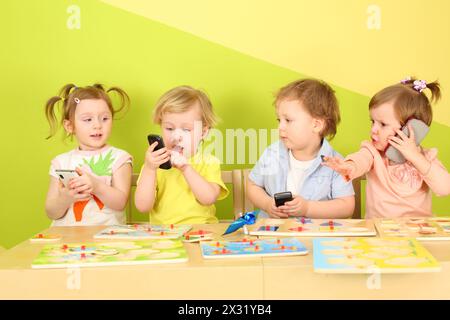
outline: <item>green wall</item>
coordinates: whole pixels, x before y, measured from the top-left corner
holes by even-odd
[[[8,248],[49,226],[50,222],[43,209],[49,179],[48,172],[50,161],[53,157],[74,147],[74,142],[62,142],[62,134],[47,141],[48,127],[44,113],[44,104],[49,97],[56,94],[64,84],[71,82],[81,86],[99,82],[109,86],[117,85],[126,90],[132,99],[131,108],[124,118],[115,122],[110,143],[131,153],[134,157],[135,172],[142,166],[147,133],[160,131],[151,122],[151,111],[158,97],[172,87],[185,84],[204,89],[209,95],[221,122],[217,128],[223,131],[232,128],[276,128],[276,123],[272,104],[274,92],[281,86],[295,79],[306,76],[251,57],[169,27],[95,1],[20,1],[5,0],[1,3],[0,24],[2,47],[0,54],[2,112],[0,131],[3,155],[1,159],[2,176],[0,214],[0,245]],[[341,106],[342,123],[332,145],[343,154],[356,150],[360,142],[368,136],[369,126],[367,106],[369,98],[335,86]],[[449,136],[450,130],[446,126],[435,124],[423,145],[439,147],[441,161],[449,168],[450,154],[444,139]],[[77,4],[81,10],[81,29],[67,29],[66,22],[70,15],[66,11],[70,4]],[[434,198],[433,209],[436,213],[449,213],[450,197]],[[229,199],[218,204],[218,215],[222,218],[231,217],[231,203]],[[248,164],[224,165],[222,169],[252,167]]]

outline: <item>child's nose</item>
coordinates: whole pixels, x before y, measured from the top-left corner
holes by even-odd
[[[94,120],[93,122],[94,128],[101,128],[102,125],[100,120]]]
[[[172,138],[173,141],[177,142],[182,140],[182,134],[181,130],[177,129],[173,131]]]
[[[371,130],[371,131],[373,134],[378,133],[379,128],[378,127],[376,124],[373,124]]]

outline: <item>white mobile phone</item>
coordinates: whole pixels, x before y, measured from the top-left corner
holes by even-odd
[[[70,180],[79,176],[77,172],[74,170],[70,170],[56,169],[55,172],[63,183],[66,188],[68,187],[68,184]]]
[[[409,137],[408,125],[410,125],[414,131],[416,145],[419,145],[421,141],[425,138],[430,128],[422,121],[417,119],[410,119],[406,124],[401,130],[405,135]],[[402,154],[396,148],[391,145],[390,144],[385,153],[388,158],[394,162],[401,164],[405,162],[406,160]]]

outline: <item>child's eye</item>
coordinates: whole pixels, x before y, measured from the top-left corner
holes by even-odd
[[[103,121],[108,121],[109,119],[109,117],[105,117],[104,116]]]
[[[89,122],[93,119],[89,118],[87,118],[82,120],[85,122]]]
[[[169,131],[173,131],[173,128],[164,128]]]
[[[184,129],[183,130],[183,131],[188,132],[192,131],[191,130],[187,128],[186,128]]]
[[[290,119],[286,119],[287,124],[288,123],[292,121]]]

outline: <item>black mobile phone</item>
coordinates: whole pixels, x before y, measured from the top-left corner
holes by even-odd
[[[158,142],[157,146],[155,147],[154,151],[156,151],[165,147],[164,143],[162,139],[159,135],[151,134],[149,134],[147,138],[148,140],[149,145],[151,145],[155,142]],[[170,160],[168,160],[168,161],[160,165],[159,168],[164,169],[166,170],[171,169],[172,166]]]
[[[287,202],[293,200],[292,193],[288,191],[286,192],[282,192],[274,194],[274,198],[276,207],[278,207],[284,205],[286,201]]]

